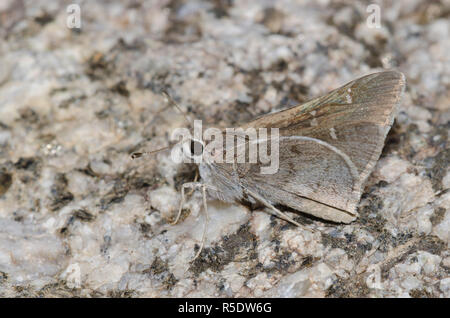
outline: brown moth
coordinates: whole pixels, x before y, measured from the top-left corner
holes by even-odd
[[[311,141],[293,140],[280,141],[280,169],[275,175],[260,175],[253,165],[240,181],[241,186],[257,193],[273,204],[280,204],[330,221],[348,223],[356,219],[358,205],[366,179],[372,171],[381,153],[386,136],[393,123],[395,113],[405,87],[405,79],[402,73],[394,71],[386,71],[365,76],[349,83],[327,94],[295,107],[259,118],[249,123],[244,127],[277,127],[280,131],[280,136],[306,136],[321,140],[341,151],[347,158],[323,144]],[[213,174],[201,176],[204,180],[213,179],[215,184],[220,181]]]
[[[199,167],[200,175],[205,184],[213,185],[217,190],[207,191],[217,198],[227,201],[240,200],[247,195],[258,201],[262,198],[273,205],[283,205],[320,218],[337,222],[348,223],[354,220],[357,216],[356,208],[359,201],[364,183],[374,167],[381,153],[385,138],[392,125],[395,113],[405,87],[405,79],[402,73],[394,71],[386,71],[365,76],[349,83],[325,95],[289,109],[266,115],[241,127],[243,128],[254,127],[279,128],[280,136],[306,136],[321,140],[343,152],[351,160],[351,164],[329,148],[314,141],[298,140],[281,140],[280,145],[280,166],[277,173],[264,175],[259,173],[260,169],[257,164],[201,163]]]
[[[184,201],[184,189],[191,187],[200,187],[203,191],[203,204],[207,213],[206,192],[215,198],[229,202],[245,200],[262,203],[275,214],[297,225],[289,216],[279,210],[274,206],[286,206],[322,219],[342,223],[350,223],[358,217],[357,208],[366,179],[372,171],[381,153],[386,136],[393,123],[395,113],[405,87],[405,79],[402,73],[395,71],[386,71],[362,77],[324,95],[289,109],[265,115],[240,127],[244,128],[278,128],[280,138],[279,145],[279,168],[275,174],[260,174],[260,163],[220,163],[208,161],[199,163],[199,171],[202,181],[184,184],[182,188],[182,200],[176,222],[178,221]],[[196,256],[200,253],[201,247]]]

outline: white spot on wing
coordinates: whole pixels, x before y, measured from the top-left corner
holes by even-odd
[[[351,92],[351,88],[348,88],[347,90],[348,94],[346,96],[347,103],[350,103],[348,104],[352,103],[352,99],[351,95],[350,95],[352,91]]]
[[[311,121],[311,126],[318,126],[318,123],[316,118],[313,118]],[[316,110],[312,111],[311,110],[310,115],[314,116],[316,115],[316,111],[314,111]]]
[[[334,128],[330,128],[330,135],[332,139],[337,140],[336,132]]]

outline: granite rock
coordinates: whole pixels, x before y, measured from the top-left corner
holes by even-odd
[[[0,10],[0,296],[34,297],[39,296],[212,297],[450,297],[450,170],[449,130],[450,126],[450,3],[446,1],[385,1],[381,7],[380,28],[369,28],[366,2],[318,1],[191,1],[175,0],[141,1],[90,1],[81,3],[81,28],[68,28],[66,1],[2,1]],[[198,258],[191,263],[201,241],[205,217],[200,190],[188,195],[178,225],[171,225],[178,211],[181,184],[195,180],[195,167],[175,164],[167,151],[131,161],[131,152],[157,149],[168,145],[168,137],[175,128],[186,126],[183,115],[168,104],[161,91],[166,90],[188,115],[214,127],[230,127],[263,114],[303,102],[358,77],[387,68],[396,68],[406,75],[407,87],[399,112],[377,166],[367,182],[359,208],[360,218],[348,225],[332,224],[297,213],[290,214],[310,231],[292,226],[254,206],[208,201],[209,222],[205,245]]]

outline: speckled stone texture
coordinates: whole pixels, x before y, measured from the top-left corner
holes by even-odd
[[[80,30],[66,27],[68,1],[5,0],[0,2],[0,296],[32,297],[37,296],[232,297],[450,297],[450,195],[449,151],[450,91],[450,1],[381,1],[381,28],[367,28],[367,2],[327,1],[175,1],[80,1],[82,25]],[[168,137],[174,128],[186,126],[183,116],[167,103],[160,93],[165,88],[188,115],[214,127],[232,127],[267,112],[292,106],[326,92],[360,76],[385,69],[394,67],[404,73],[408,84],[394,125],[388,136],[382,156],[367,183],[359,208],[360,217],[350,225],[337,225],[292,212],[292,216],[312,233],[273,217],[256,207],[209,201],[210,220],[206,244],[199,258],[190,264],[200,242],[204,223],[201,195],[198,191],[188,197],[180,223],[170,226],[179,205],[181,184],[195,179],[195,166],[173,164],[167,151],[137,160],[130,160],[132,151],[156,149],[168,145]]]

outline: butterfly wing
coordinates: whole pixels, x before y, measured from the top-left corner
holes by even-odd
[[[369,75],[351,82],[325,95],[298,106],[276,113],[264,116],[243,126],[243,128],[279,128],[280,139],[279,150],[279,170],[274,174],[261,174],[260,164],[238,164],[237,168],[242,186],[256,192],[274,204],[280,204],[332,221],[348,223],[355,219],[357,215],[356,208],[361,196],[362,186],[373,169],[381,153],[385,138],[393,122],[395,113],[405,87],[405,79],[402,73],[393,70]]]

